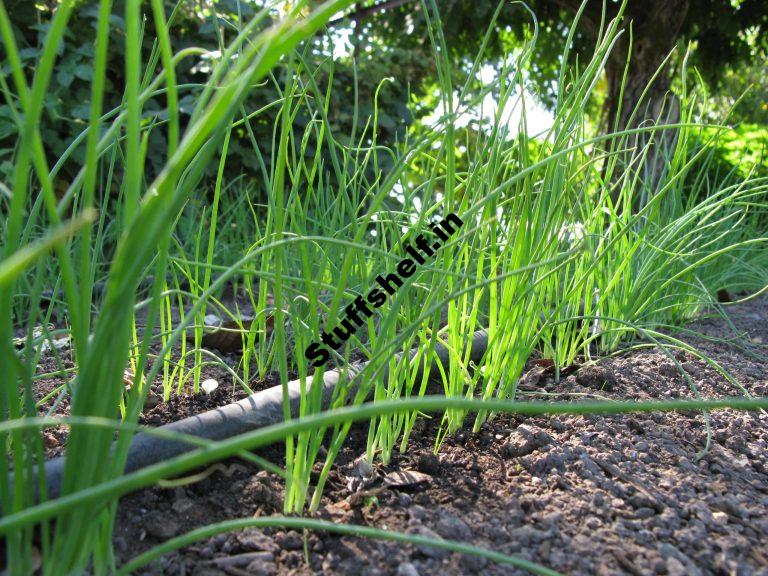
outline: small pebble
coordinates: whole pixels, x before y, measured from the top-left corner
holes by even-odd
[[[711,515],[713,523],[719,526],[723,526],[727,525],[728,521],[728,515],[724,512],[720,511],[716,511]]]
[[[413,564],[409,562],[402,562],[398,567],[397,572],[397,576],[419,576],[419,572]]]
[[[450,553],[447,549],[432,547],[434,546],[420,545],[417,547],[421,553],[431,558],[440,559],[446,558]],[[410,534],[419,536],[434,540],[443,540],[437,533],[423,525],[411,526],[407,531]]]
[[[205,394],[210,394],[217,389],[219,385],[217,381],[209,378],[203,381],[200,385],[201,388]]]

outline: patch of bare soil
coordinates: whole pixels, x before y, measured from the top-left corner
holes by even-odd
[[[247,396],[247,392],[240,386],[233,383],[231,374],[220,365],[207,364],[202,367],[200,382],[210,378],[216,380],[219,386],[209,394],[201,393],[193,394],[191,383],[191,377],[182,390],[174,389],[167,402],[163,401],[163,383],[152,384],[148,392],[143,411],[139,418],[139,425],[158,426],[233,402]],[[70,415],[70,396],[66,389],[67,381],[60,373],[62,369],[72,369],[74,365],[69,348],[63,348],[55,353],[47,352],[42,355],[37,370],[38,374],[51,374],[50,377],[41,378],[35,381],[33,391],[36,403],[47,397],[47,401],[38,409],[39,415],[58,416],[62,417]],[[66,447],[67,427],[59,426],[46,429],[44,433],[44,444],[46,457],[51,458],[64,455]],[[250,383],[251,390],[257,391],[280,384],[275,375],[270,374],[267,378]],[[237,357],[222,355],[225,362],[234,370],[237,366]],[[125,385],[130,386],[131,380],[130,376],[126,375]],[[154,352],[158,352],[160,347],[155,347]]]
[[[396,454],[389,466],[374,465],[380,488],[386,474],[410,469],[423,473],[418,484],[371,491],[366,499],[350,492],[348,478],[355,459],[365,451],[366,428],[354,428],[330,477],[318,518],[462,541],[531,560],[567,574],[751,575],[768,573],[768,415],[724,410],[710,413],[711,445],[701,459],[696,456],[707,446],[706,416],[697,412],[603,416],[515,417],[500,415],[473,435],[470,420],[464,430],[448,437],[439,454],[432,453],[438,419],[422,421],[412,435],[406,454]],[[164,557],[140,573],[144,574],[239,575],[254,574],[424,574],[520,574],[517,569],[435,549],[322,533],[250,529],[207,539]],[[282,509],[282,480],[245,463],[229,461],[215,467],[205,479],[185,487],[145,489],[121,499],[114,540],[120,563],[175,535],[220,520],[280,513]],[[595,366],[583,367],[556,383],[551,373],[533,361],[520,383],[522,399],[574,398],[574,394],[614,399],[692,398],[694,393],[669,357],[658,349],[650,348],[608,357]],[[768,302],[761,300],[728,308],[736,333],[720,318],[705,318],[688,326],[704,336],[683,338],[718,362],[754,396],[768,396]],[[686,352],[674,353],[703,397],[737,396],[741,392],[709,366]],[[211,406],[217,396],[168,404],[159,403],[145,415],[151,424],[170,421]],[[283,448],[275,447],[261,454],[280,464]]]

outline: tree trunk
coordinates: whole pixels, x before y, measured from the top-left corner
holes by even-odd
[[[676,44],[680,33],[680,27],[689,8],[690,0],[655,0],[646,2],[635,2],[628,5],[625,17],[628,27],[605,66],[609,93],[604,108],[608,132],[678,122],[680,118],[680,107],[678,99],[670,91],[670,75],[668,70],[663,70],[651,81],[658,68]],[[666,170],[668,157],[673,151],[677,138],[677,130],[670,129],[657,132],[634,135],[627,138],[623,147],[630,148],[621,161],[622,169],[639,170],[643,188],[634,208],[640,207],[657,190]],[[630,43],[630,32],[632,43],[628,66],[627,77],[622,89],[622,84]],[[618,194],[618,190],[613,190],[612,195],[615,204]],[[643,160],[638,159],[649,146],[648,152]]]

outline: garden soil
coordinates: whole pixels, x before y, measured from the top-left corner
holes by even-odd
[[[473,434],[471,417],[462,431],[448,436],[437,455],[433,449],[440,418],[422,419],[414,430],[405,453],[396,452],[388,466],[377,463],[364,483],[354,477],[361,469],[356,463],[365,450],[367,427],[354,427],[331,474],[317,518],[460,541],[523,558],[567,574],[768,575],[768,414],[719,410],[709,414],[709,446],[706,415],[699,412],[605,416],[496,417]],[[511,575],[525,573],[519,569],[448,551],[355,537],[277,529],[248,529],[209,538],[169,554],[137,573],[207,576],[338,574],[398,575],[465,574]],[[282,513],[283,480],[246,462],[231,460],[210,467],[202,480],[177,488],[148,488],[121,499],[114,539],[118,565],[172,537],[212,522]],[[694,390],[665,351],[649,347],[620,353],[591,366],[574,367],[558,381],[547,363],[532,358],[519,384],[520,400],[572,400],[589,399],[642,400],[743,395],[742,391],[692,354],[679,351],[672,353],[690,377]],[[768,301],[762,299],[728,307],[729,322],[713,315],[700,318],[677,335],[722,365],[753,396],[768,396]],[[211,395],[183,396],[166,403],[153,391],[141,422],[157,426],[244,397],[224,383]],[[62,454],[67,432],[56,428],[47,433],[46,447],[50,456]],[[279,465],[285,461],[280,445],[258,453]],[[385,479],[403,471],[413,471],[404,482],[385,488]],[[206,367],[205,376],[231,383],[224,370]],[[253,385],[256,390],[278,384],[274,377]],[[42,380],[37,393],[41,396],[56,383]],[[60,403],[55,414],[67,413],[67,402]]]

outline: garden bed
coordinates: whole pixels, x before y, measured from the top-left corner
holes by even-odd
[[[473,435],[470,425],[447,439],[437,456],[432,452],[439,419],[423,419],[412,434],[406,454],[396,453],[389,465],[375,464],[373,474],[361,481],[356,459],[365,452],[367,427],[357,425],[351,433],[329,479],[317,518],[461,541],[530,560],[568,574],[768,574],[768,557],[761,545],[768,537],[768,427],[768,415],[720,410],[711,414],[711,446],[702,458],[696,459],[708,440],[702,413],[635,414],[608,416],[513,417],[501,414]],[[148,574],[476,574],[512,574],[520,571],[472,557],[399,543],[315,533],[253,528],[219,535],[174,552],[142,570]],[[120,563],[170,538],[216,521],[282,513],[283,484],[280,477],[232,459],[209,468],[204,479],[182,487],[145,489],[121,499],[114,541]],[[616,399],[639,400],[692,397],[693,393],[668,356],[656,348],[626,352],[604,360],[596,367],[582,368],[555,384],[552,372],[532,359],[518,387],[521,399]],[[728,309],[737,334],[720,318],[706,317],[688,326],[702,335],[684,339],[724,367],[754,396],[768,395],[768,301],[757,300]],[[146,409],[141,421],[157,426],[234,400],[231,388],[222,386],[209,396],[184,397]],[[709,366],[686,352],[675,354],[703,397],[735,396],[740,392]],[[259,453],[279,465],[283,464],[284,449],[279,445]],[[404,470],[416,472],[385,489],[384,479]],[[58,436],[49,444],[49,454],[58,454],[65,439]],[[254,386],[261,389],[278,383],[271,378]]]

